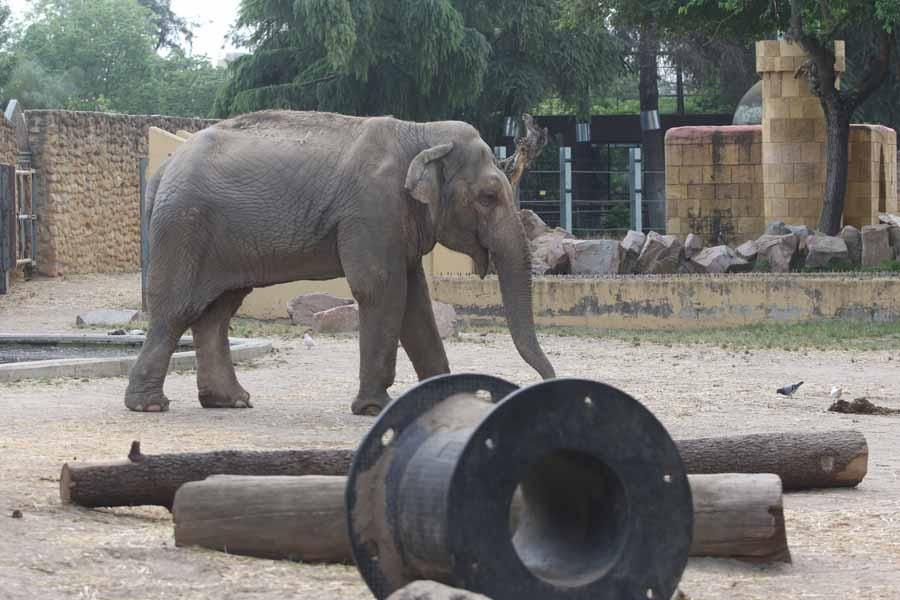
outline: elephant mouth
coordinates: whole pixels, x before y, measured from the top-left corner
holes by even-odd
[[[485,249],[480,249],[473,254],[472,257],[475,264],[475,270],[481,279],[485,278],[488,272],[490,259],[489,252]]]

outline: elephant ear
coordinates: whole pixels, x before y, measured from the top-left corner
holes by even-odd
[[[430,148],[420,152],[412,162],[409,167],[405,183],[405,189],[411,196],[420,202],[430,206],[433,214],[437,211],[441,185],[438,160],[447,155],[453,148],[453,143],[447,143]]]

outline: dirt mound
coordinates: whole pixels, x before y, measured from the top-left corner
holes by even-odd
[[[874,404],[864,397],[854,399],[851,403],[845,400],[839,400],[833,403],[828,410],[834,412],[848,414],[885,415],[896,415],[900,414],[900,409],[893,409],[879,406]]]

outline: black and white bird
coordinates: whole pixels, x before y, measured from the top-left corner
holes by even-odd
[[[842,387],[840,386],[833,386],[831,390],[830,395],[831,399],[835,400],[839,400],[841,398],[842,392]]]
[[[780,388],[776,390],[777,394],[786,396],[791,397],[800,387],[804,383],[801,380],[799,383],[787,385]]]

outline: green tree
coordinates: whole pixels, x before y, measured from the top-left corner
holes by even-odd
[[[150,10],[152,14],[152,21],[156,31],[156,49],[166,48],[175,49],[183,49],[184,45],[190,45],[193,40],[193,30],[194,24],[176,14],[171,7],[171,0],[137,0],[140,5]]]
[[[528,110],[548,96],[557,96],[585,116],[589,111],[590,90],[600,84],[616,64],[609,35],[589,35],[587,29],[561,23],[560,0],[497,0],[490,3],[468,0],[243,0],[238,25],[251,31],[246,40],[253,52],[232,63],[229,80],[218,100],[216,110],[219,117],[266,108],[320,109],[356,114],[389,114],[408,119],[466,118],[490,132],[498,131],[501,118]]]

